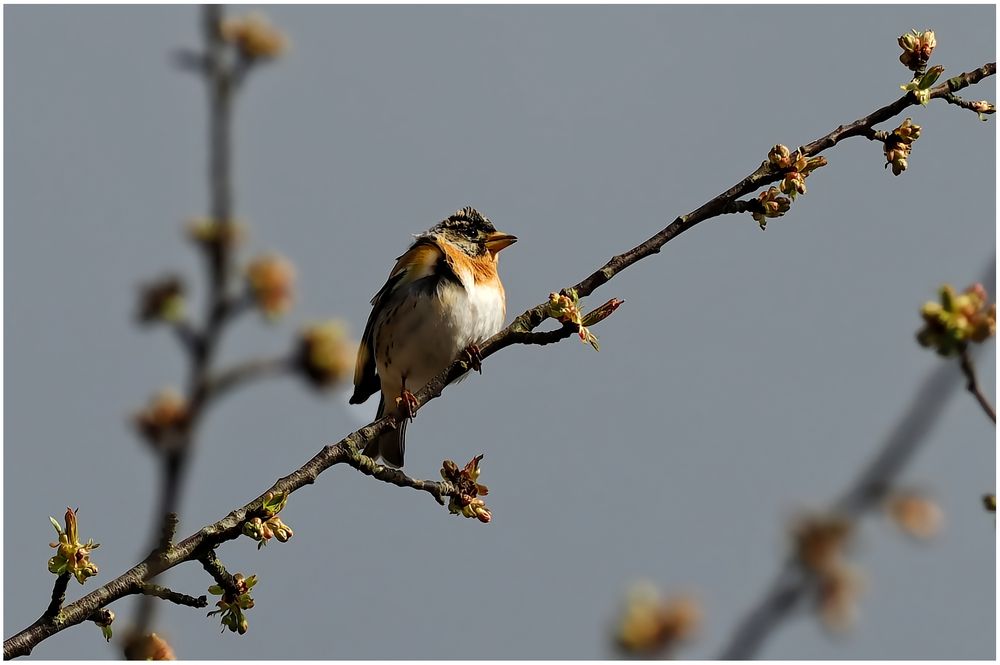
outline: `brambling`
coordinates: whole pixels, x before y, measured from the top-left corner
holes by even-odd
[[[402,467],[404,459],[404,438],[407,421],[413,417],[414,398],[411,391],[419,391],[427,382],[464,353],[478,366],[478,345],[500,330],[505,317],[505,292],[497,271],[498,252],[517,241],[515,236],[498,232],[489,219],[471,207],[466,207],[419,235],[405,253],[398,258],[387,281],[371,300],[372,307],[358,351],[351,404],[361,404],[377,391],[382,390],[377,417],[381,418],[395,405],[404,405],[409,415],[366,446],[364,454],[374,458],[380,456],[389,466]]]

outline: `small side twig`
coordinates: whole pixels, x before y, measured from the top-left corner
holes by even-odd
[[[198,556],[198,560],[206,571],[216,582],[221,587],[229,594],[235,597],[240,595],[232,576],[218,559],[213,549],[207,549]]]
[[[967,100],[953,93],[949,92],[942,95],[941,98],[950,104],[952,104],[981,115],[994,114],[996,110],[995,106],[985,101],[973,101]]]
[[[159,598],[179,605],[197,608],[202,608],[207,607],[208,603],[206,594],[196,597],[186,594],[174,591],[169,588],[149,583],[137,583],[137,592],[147,596]]]
[[[284,355],[271,358],[254,358],[210,374],[206,377],[202,386],[206,401],[218,398],[233,389],[257,379],[289,373],[294,369],[294,361],[290,356]]]
[[[53,587],[50,603],[44,613],[41,619],[53,619],[58,615],[64,603],[67,589],[71,574],[67,572],[61,574],[57,577]]]
[[[995,409],[989,400],[983,393],[979,385],[974,364],[968,349],[964,349],[961,354],[960,359],[960,365],[963,373],[966,378],[966,389],[974,396],[989,418],[996,424],[997,418]]]
[[[458,490],[453,483],[446,481],[432,481],[415,479],[407,475],[401,470],[380,465],[370,458],[361,454],[347,456],[345,463],[364,474],[393,485],[400,487],[406,487],[427,492],[433,496],[439,504],[445,505],[445,498],[454,494]]]
[[[159,552],[164,553],[172,547],[172,542],[177,530],[179,523],[179,519],[177,513],[173,512],[167,512],[164,519],[160,542],[157,548]]]

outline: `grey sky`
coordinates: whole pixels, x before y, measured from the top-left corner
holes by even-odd
[[[185,658],[595,658],[608,656],[607,630],[630,583],[643,578],[700,595],[707,618],[702,635],[683,655],[710,658],[770,580],[782,556],[786,519],[798,507],[821,507],[841,490],[874,450],[937,357],[914,344],[919,307],[944,280],[962,288],[981,274],[995,244],[995,123],[938,102],[910,114],[924,129],[905,175],[884,172],[879,145],[853,139],[829,153],[830,164],[809,179],[809,192],[763,234],[748,216],[710,220],[618,277],[592,299],[625,298],[623,309],[597,328],[601,353],[570,339],[556,346],[507,349],[422,412],[408,431],[407,471],[435,478],[442,459],[486,454],[483,470],[496,520],[488,526],[450,516],[429,498],[336,468],[293,497],[283,514],[297,535],[259,552],[248,539],[223,545],[219,555],[231,570],[260,574],[247,636],[225,633],[201,611],[163,605],[160,628]],[[236,173],[237,210],[251,224],[250,250],[278,250],[296,261],[302,292],[292,316],[274,326],[248,316],[225,338],[223,361],[279,352],[302,321],[339,315],[360,334],[371,297],[410,238],[459,207],[473,204],[522,241],[503,254],[509,313],[522,312],[728,187],[755,167],[774,143],[803,144],[896,98],[908,72],[897,61],[896,37],[912,26],[937,30],[937,60],[955,74],[996,58],[993,6],[833,7],[322,7],[265,9],[294,42],[290,56],[254,74],[237,104]],[[51,589],[48,515],[79,505],[82,534],[98,540],[102,583],[140,558],[153,506],[154,462],[125,420],[155,389],[184,379],[184,361],[166,330],[140,331],[131,323],[136,283],[175,268],[200,285],[200,263],[181,237],[180,221],[206,209],[203,85],[168,65],[171,49],[198,44],[197,12],[192,7],[14,7],[5,8],[5,313],[4,636],[37,618]],[[928,547],[911,544],[881,518],[866,521],[856,559],[868,575],[859,626],[847,639],[829,640],[810,616],[778,631],[761,655],[771,658],[994,658],[994,525],[977,498],[995,486],[993,429],[968,395],[956,395],[904,481],[933,490],[946,513],[946,529]],[[346,406],[346,393],[319,399],[295,379],[253,385],[219,404],[206,420],[184,504],[181,533],[220,518],[361,422],[368,410]],[[52,637],[33,653],[42,659],[116,657],[92,625]],[[172,588],[197,595],[210,583],[199,567],[185,564],[165,577]],[[995,393],[993,345],[981,359],[982,381]],[[967,96],[996,100],[992,79]],[[115,606],[123,629],[133,608],[130,599]]]

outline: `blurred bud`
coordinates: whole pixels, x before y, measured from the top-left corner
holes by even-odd
[[[885,509],[889,517],[904,533],[913,538],[921,540],[927,540],[935,536],[940,530],[943,520],[943,512],[936,502],[921,492],[914,490],[905,490],[893,494],[886,502]]]
[[[189,423],[189,410],[187,401],[179,392],[171,388],[167,388],[154,395],[145,408],[133,415],[133,422],[139,433],[151,443],[158,446],[167,442],[168,437],[180,433]]]
[[[702,613],[698,601],[692,596],[682,595],[664,598],[653,584],[646,582],[632,588],[627,598],[624,610],[616,631],[616,642],[623,651],[631,655],[650,657],[672,650],[680,643],[691,639],[699,629],[702,619]]]
[[[469,518],[476,518],[485,523],[489,523],[492,518],[491,512],[485,504],[479,497],[488,495],[488,487],[477,482],[481,471],[479,466],[484,455],[477,455],[461,471],[452,460],[444,460],[440,473],[443,479],[455,485],[456,491],[450,498],[448,507],[451,514],[460,514]]]
[[[236,46],[247,59],[263,58],[274,58],[285,52],[288,47],[286,36],[270,23],[266,16],[258,12],[253,12],[243,16],[224,19],[221,26],[221,33],[224,40]]]
[[[837,515],[815,514],[802,516],[793,522],[791,530],[796,557],[806,569],[816,574],[822,574],[834,568],[840,564],[852,534],[852,526],[848,520]]]
[[[942,356],[958,355],[964,351],[969,342],[980,343],[994,336],[996,332],[996,304],[989,304],[987,293],[981,284],[973,284],[960,294],[956,294],[951,285],[945,284],[939,289],[940,303],[928,302],[920,310],[925,325],[917,333],[918,344],[927,348],[932,348]]]
[[[936,45],[936,38],[934,32],[930,30],[919,32],[915,29],[899,37],[898,42],[903,51],[899,58],[900,62],[913,71],[918,71],[926,65],[930,58]]]
[[[246,273],[252,296],[262,313],[269,319],[276,319],[286,312],[291,306],[294,298],[295,270],[291,262],[279,255],[265,255],[252,260],[247,268]]]
[[[222,245],[233,248],[244,240],[247,232],[245,227],[240,221],[231,221],[227,224],[222,224],[209,217],[196,217],[188,220],[186,224],[188,237],[196,243],[203,246]]]
[[[318,389],[329,388],[349,378],[354,369],[358,345],[349,338],[345,323],[335,320],[311,324],[302,329],[299,335],[298,348],[296,362],[299,369],[312,386]]]
[[[760,210],[752,213],[753,218],[759,225],[763,231],[766,227],[767,219],[783,216],[790,208],[791,202],[789,198],[782,196],[779,190],[774,187],[770,187],[769,189],[760,193],[757,198],[760,205]]]
[[[78,535],[76,512],[68,507],[64,516],[65,524],[65,531],[61,528],[55,518],[50,517],[50,521],[58,533],[58,542],[50,543],[50,547],[57,549],[55,556],[48,559],[48,570],[52,573],[58,575],[66,573],[72,574],[81,585],[87,578],[97,575],[99,571],[98,566],[89,560],[90,552],[101,546],[90,539],[84,544],[80,543]]]
[[[125,644],[124,651],[126,659],[131,660],[177,660],[172,648],[165,640],[155,633],[151,633],[147,635],[138,635],[130,638]]]
[[[986,510],[995,513],[996,511],[996,498],[995,494],[988,494],[983,496],[983,504]]]
[[[818,610],[824,626],[831,632],[842,633],[850,629],[857,622],[858,604],[863,587],[863,578],[858,570],[845,564],[840,564],[822,574],[819,583]]]
[[[184,286],[182,281],[178,276],[170,275],[141,286],[136,318],[139,323],[147,324],[159,321],[176,322],[184,317]]]

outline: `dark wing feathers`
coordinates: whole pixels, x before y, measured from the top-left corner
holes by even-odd
[[[376,320],[395,292],[402,285],[409,285],[429,277],[434,279],[426,280],[429,286],[435,286],[439,277],[458,279],[448,265],[444,254],[432,238],[420,238],[397,261],[387,281],[371,300],[372,308],[359,346],[354,379],[355,390],[349,401],[352,404],[361,404],[382,387],[376,369],[374,329]]]

